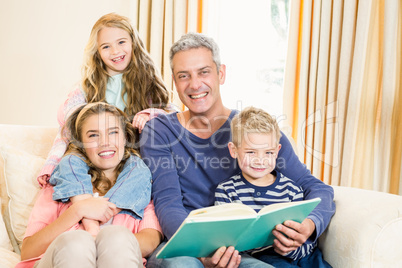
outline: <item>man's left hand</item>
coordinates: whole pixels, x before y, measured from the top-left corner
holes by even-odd
[[[273,233],[276,238],[273,245],[275,252],[281,255],[285,255],[290,252],[295,250],[307,241],[307,240],[313,233],[315,229],[315,223],[310,219],[305,219],[301,224],[294,221],[289,220],[284,222],[284,224],[278,224],[273,232]]]

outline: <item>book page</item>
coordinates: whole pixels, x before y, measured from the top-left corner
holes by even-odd
[[[212,206],[195,210],[190,213],[187,219],[192,218],[190,219],[209,218],[213,217],[216,218],[241,218],[245,217],[247,218],[256,216],[256,212],[251,208],[243,204],[237,203],[229,203],[225,204],[216,206]]]
[[[315,199],[297,201],[291,202],[278,203],[266,206],[260,210],[258,214],[263,215],[261,214],[266,214],[276,210],[279,210],[288,207],[298,206],[302,204],[303,203],[305,204],[310,203],[314,203],[319,202],[320,198],[313,198]]]

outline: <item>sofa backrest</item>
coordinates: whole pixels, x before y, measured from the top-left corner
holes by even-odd
[[[36,178],[44,162],[56,136],[58,128],[32,126],[10,125],[0,124],[0,183],[1,213],[6,224],[7,230],[15,251],[19,251],[17,247],[21,241],[16,240],[16,233],[19,238],[23,235],[24,229],[23,223],[28,219],[30,213],[24,205],[30,203],[35,195],[39,188]],[[15,201],[10,204],[10,197]]]

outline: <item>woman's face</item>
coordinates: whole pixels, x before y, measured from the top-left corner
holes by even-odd
[[[118,117],[108,112],[105,112],[100,114],[89,116],[83,123],[81,137],[86,154],[89,160],[98,168],[103,171],[108,178],[114,178],[116,172],[116,168],[123,158],[126,141],[125,133]]]
[[[122,29],[113,27],[105,27],[100,30],[98,34],[97,40],[98,46],[98,51],[109,75],[111,76],[122,73],[125,71],[131,60],[132,50],[132,43],[131,38],[128,32]]]

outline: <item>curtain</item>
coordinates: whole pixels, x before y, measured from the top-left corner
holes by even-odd
[[[180,110],[184,109],[178,97],[174,87],[170,65],[169,52],[171,45],[176,41],[184,34],[188,32],[202,32],[203,4],[203,0],[131,0],[131,13],[130,17],[134,27],[136,27],[151,56],[155,63],[160,69],[163,79],[167,85],[168,89],[172,89],[172,96],[171,100]]]
[[[401,58],[402,44],[402,4],[400,0],[335,0],[293,0],[291,4],[288,44],[284,86],[284,112],[287,117],[287,122],[292,128],[292,135],[296,142],[298,154],[315,176],[329,184],[355,187],[392,193],[402,195],[402,63]]]

